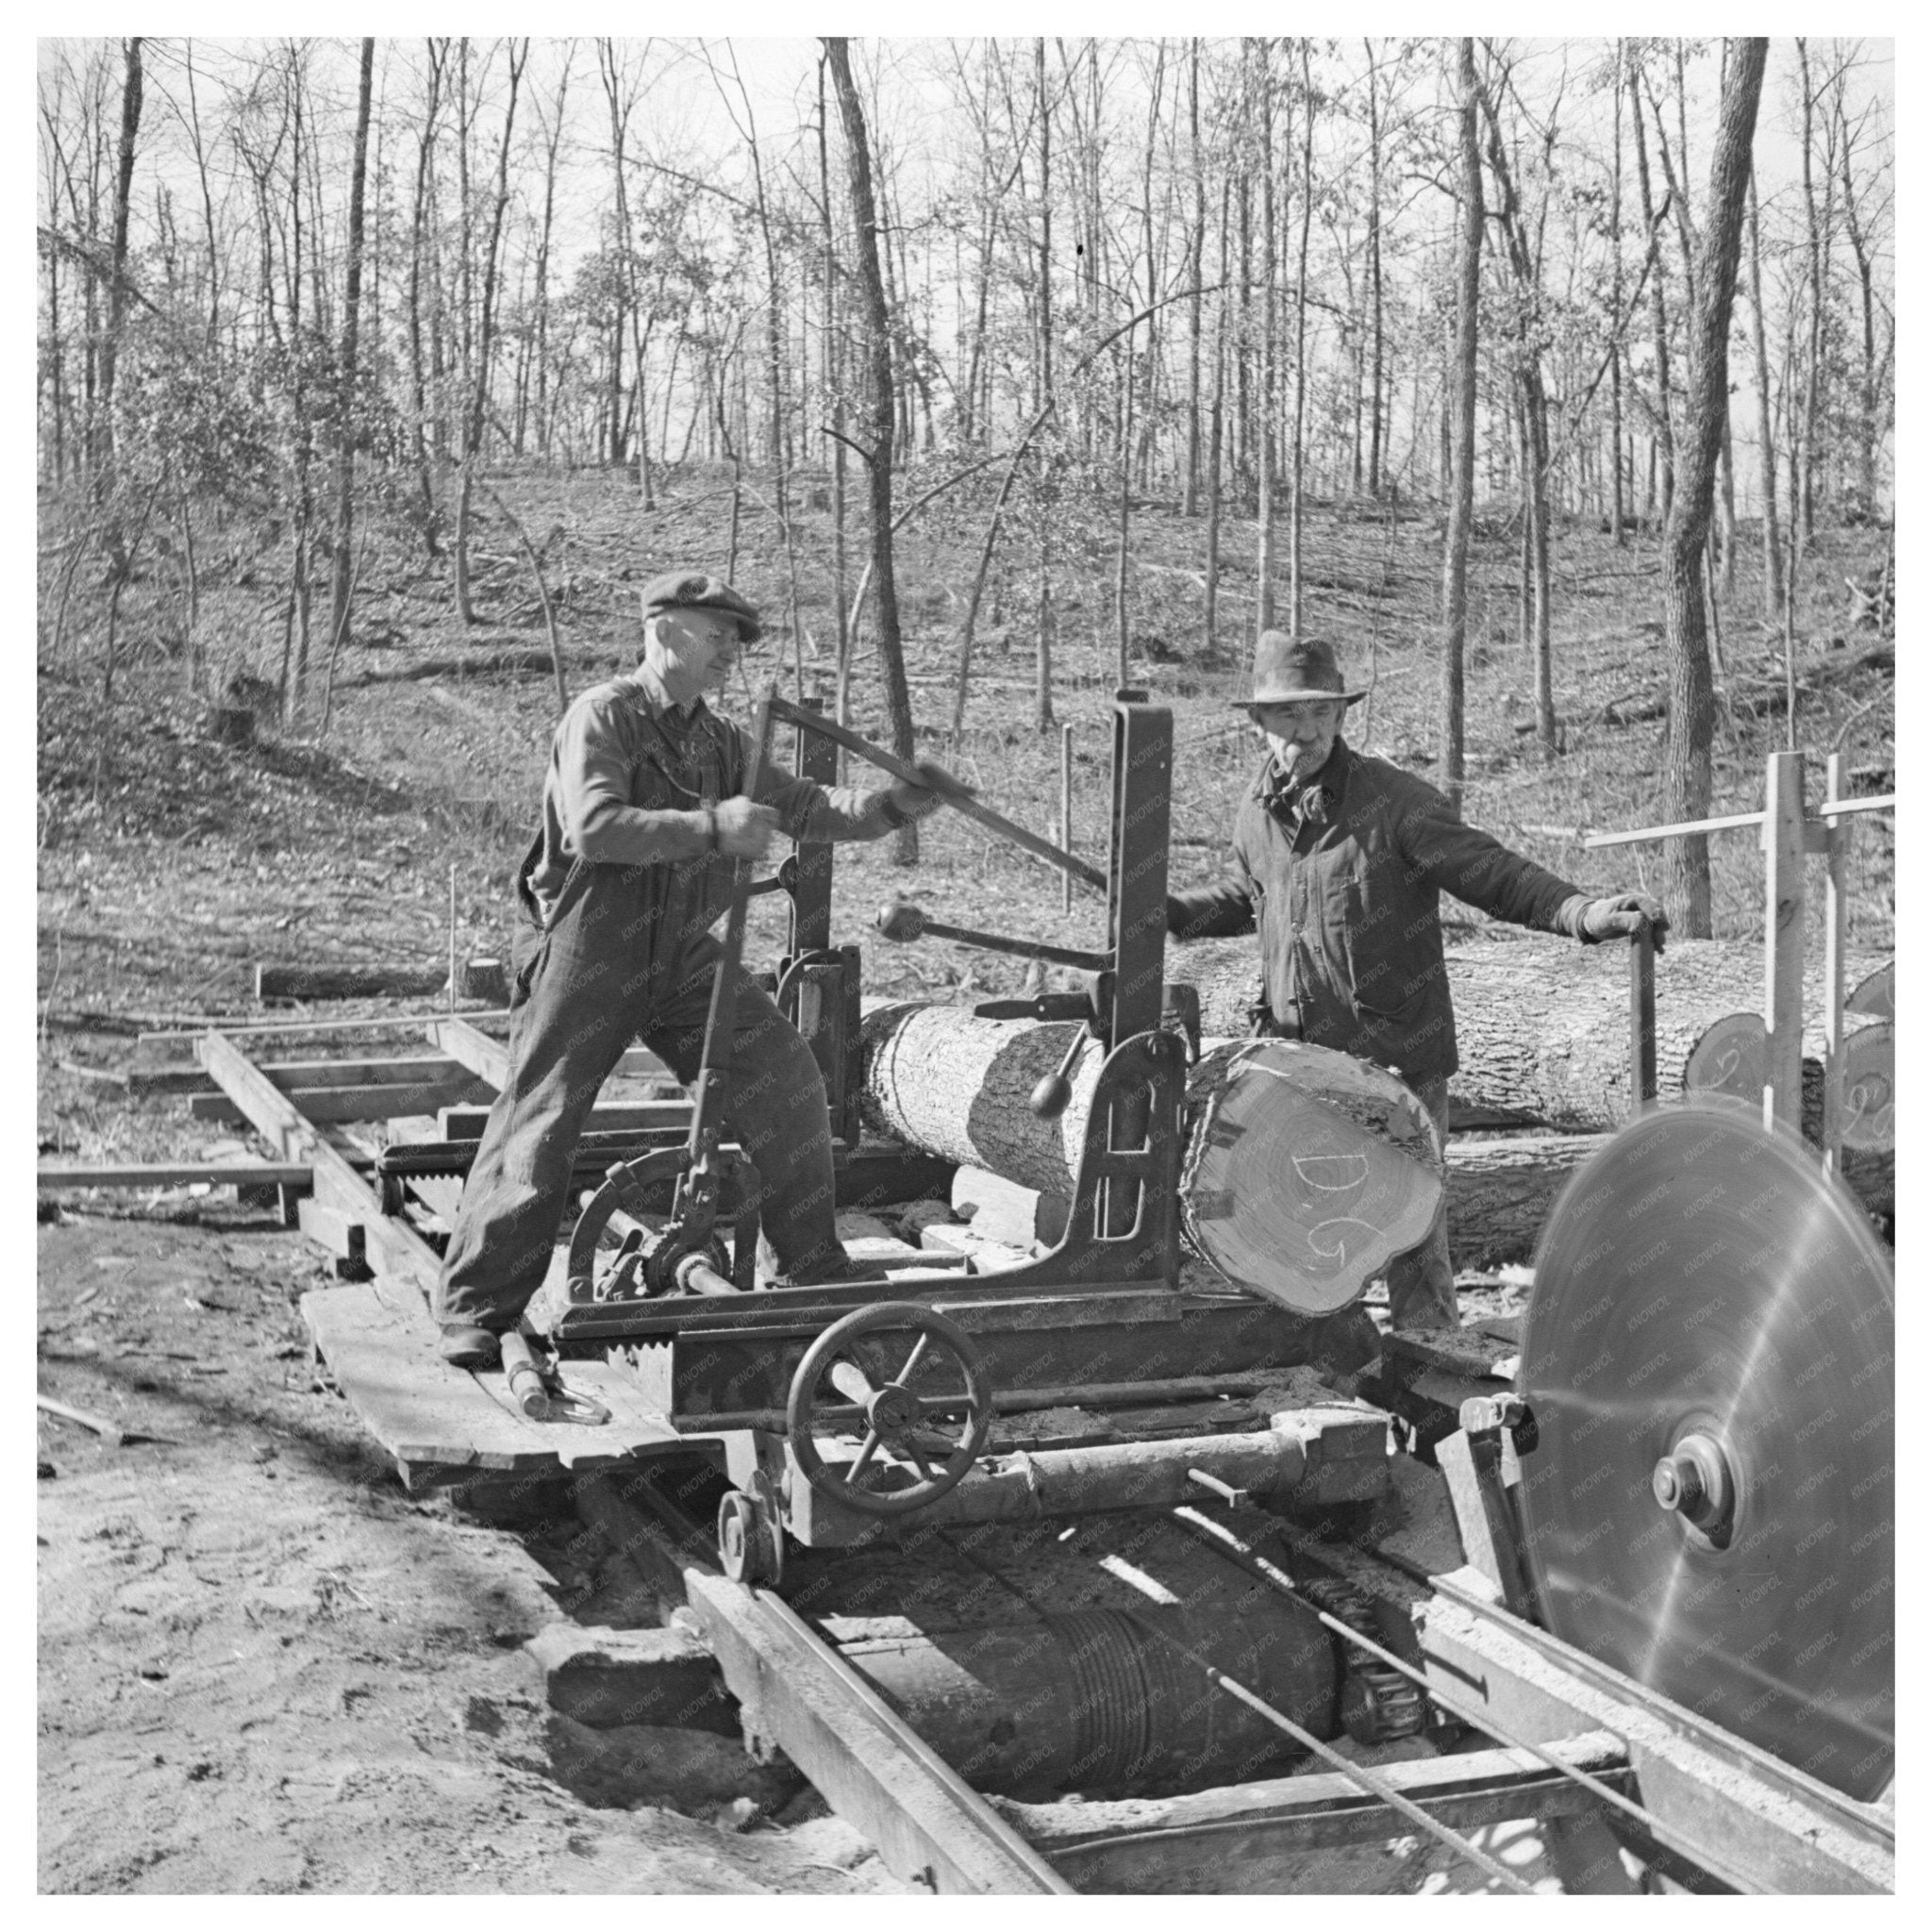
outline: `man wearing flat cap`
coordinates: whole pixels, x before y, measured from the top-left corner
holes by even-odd
[[[1169,897],[1169,931],[1181,940],[1259,932],[1263,973],[1257,1031],[1308,1041],[1393,1068],[1427,1106],[1440,1139],[1447,1133],[1448,1080],[1458,1065],[1438,904],[1444,891],[1501,920],[1592,942],[1651,927],[1660,946],[1669,922],[1659,902],[1638,892],[1595,899],[1458,819],[1444,795],[1407,771],[1350,747],[1339,734],[1346,708],[1366,693],[1348,690],[1330,643],[1267,631],[1258,640],[1251,696],[1241,701],[1269,749],[1236,814],[1229,874],[1218,885]],[[1427,1241],[1389,1267],[1391,1324],[1405,1330],[1458,1325],[1445,1212],[1440,1211]]]
[[[709,929],[727,909],[735,859],[762,858],[775,834],[814,841],[873,840],[937,808],[936,793],[902,779],[879,790],[825,789],[765,760],[754,794],[744,792],[754,753],[748,734],[708,709],[704,692],[724,684],[741,648],[759,638],[757,611],[723,580],[693,570],[658,576],[641,593],[645,647],[637,670],[583,692],[558,725],[543,791],[541,826],[519,871],[518,891],[531,923],[515,945],[510,1079],[492,1107],[462,1197],[435,1300],[445,1358],[464,1367],[487,1366],[545,1277],[568,1199],[575,1142],[603,1083],[633,1039],[641,1038],[687,1083],[696,1077],[720,944]],[[759,1170],[766,1273],[788,1281],[837,1279],[848,1263],[835,1233],[831,1128],[823,1079],[811,1050],[750,975],[741,974],[724,1125]]]

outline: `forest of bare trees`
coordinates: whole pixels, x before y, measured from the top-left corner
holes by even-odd
[[[1026,613],[1041,728],[1052,725],[1057,604],[1068,569],[1108,577],[1122,666],[1132,642],[1134,520],[1157,505],[1197,527],[1207,639],[1227,636],[1220,571],[1233,545],[1254,546],[1258,624],[1298,628],[1309,602],[1304,508],[1316,502],[1441,512],[1441,779],[1459,779],[1461,556],[1479,520],[1515,532],[1541,745],[1556,745],[1550,674],[1551,529],[1577,519],[1665,557],[1682,816],[1695,815],[1707,598],[1755,574],[1767,625],[1783,620],[1801,553],[1820,523],[1890,516],[1895,330],[1890,47],[1846,41],[1050,40],[1021,41],[57,40],[40,43],[37,379],[43,652],[82,622],[111,697],[121,585],[159,563],[180,586],[187,674],[202,675],[196,587],[246,566],[277,597],[282,702],[292,708],[354,629],[371,525],[400,533],[471,623],[474,523],[506,468],[603,466],[627,476],[641,512],[694,464],[726,465],[781,532],[797,628],[796,507],[827,508],[841,684],[862,620],[903,750],[911,749],[891,537],[937,501],[974,522],[976,571],[957,587],[954,728],[964,711],[988,584]]]

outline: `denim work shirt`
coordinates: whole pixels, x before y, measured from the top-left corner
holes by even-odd
[[[638,893],[655,974],[675,981],[682,955],[728,909],[733,859],[711,850],[708,808],[743,791],[755,750],[748,733],[710,711],[701,698],[685,709],[664,703],[636,675],[611,679],[580,694],[557,727],[543,794],[541,826],[520,868],[518,893],[539,927],[550,926],[574,887],[591,867],[620,871]],[[894,828],[886,790],[828,789],[793,774],[767,758],[753,796],[777,811],[781,831],[796,841],[873,840]]]
[[[1458,1066],[1440,916],[1442,891],[1504,921],[1577,938],[1585,897],[1574,886],[1457,819],[1441,791],[1385,760],[1356,752],[1340,739],[1312,784],[1291,791],[1269,755],[1236,813],[1229,876],[1214,886],[1171,896],[1169,929],[1180,938],[1233,936],[1259,928],[1265,1004],[1278,1022],[1296,1021],[1307,1041],[1393,1068],[1411,1084],[1449,1076]]]

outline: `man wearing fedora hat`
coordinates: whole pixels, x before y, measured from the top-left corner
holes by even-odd
[[[1262,975],[1257,1031],[1308,1041],[1392,1067],[1428,1107],[1440,1138],[1446,1134],[1448,1080],[1458,1065],[1439,908],[1443,891],[1501,920],[1592,942],[1651,927],[1660,946],[1669,924],[1659,902],[1640,892],[1594,898],[1458,819],[1444,795],[1408,772],[1350,747],[1340,734],[1345,709],[1366,693],[1348,690],[1330,643],[1268,630],[1258,640],[1251,695],[1236,704],[1257,723],[1269,749],[1236,814],[1229,874],[1220,884],[1169,897],[1168,929],[1180,940],[1259,932]],[[1428,1240],[1388,1270],[1391,1324],[1407,1330],[1458,1324],[1445,1213],[1440,1211]]]
[[[727,908],[735,860],[761,858],[775,835],[817,841],[875,839],[938,808],[935,791],[902,779],[879,790],[825,789],[766,760],[751,796],[744,790],[754,753],[748,735],[707,708],[705,691],[724,685],[741,649],[759,638],[757,611],[724,581],[695,570],[661,575],[641,592],[645,646],[637,670],[584,691],[556,728],[539,829],[519,872],[518,891],[531,923],[514,944],[510,1078],[492,1107],[466,1184],[435,1297],[444,1357],[460,1366],[487,1366],[545,1277],[567,1205],[576,1140],[602,1084],[632,1040],[641,1037],[686,1082],[696,1076],[720,944],[709,929]],[[847,1260],[835,1234],[832,1146],[824,1085],[812,1052],[755,981],[741,974],[724,1124],[759,1170],[766,1271],[789,1280],[838,1278]]]

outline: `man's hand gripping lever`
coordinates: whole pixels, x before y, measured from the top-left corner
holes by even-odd
[[[711,849],[736,860],[756,860],[763,858],[778,830],[778,815],[773,808],[757,803],[748,795],[733,795],[709,808],[708,816]],[[758,768],[763,765],[763,751],[757,759]]]

